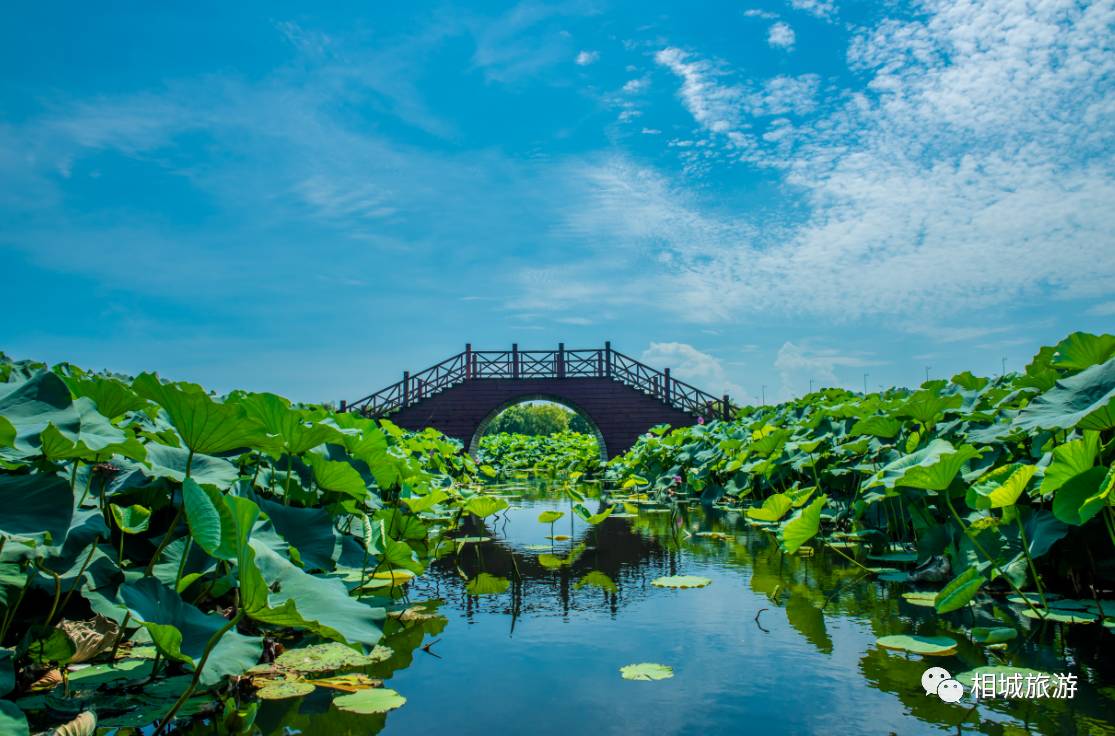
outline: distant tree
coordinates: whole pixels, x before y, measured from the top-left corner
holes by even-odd
[[[532,435],[549,435],[565,431],[571,431],[589,434],[594,433],[590,425],[583,417],[562,405],[551,402],[529,402],[514,405],[497,416],[488,426],[486,434],[506,433]]]

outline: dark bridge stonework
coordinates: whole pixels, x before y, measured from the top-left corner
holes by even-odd
[[[726,418],[731,407],[727,396],[714,397],[670,376],[669,369],[660,372],[606,346],[602,349],[567,350],[561,344],[557,351],[520,351],[516,345],[509,351],[474,351],[467,345],[465,351],[417,374],[404,373],[403,380],[381,391],[349,404],[342,402],[342,409],[389,420],[411,431],[430,427],[461,440],[473,454],[488,424],[507,407],[529,400],[553,400],[583,414],[596,429],[603,457],[612,458],[628,450],[639,436],[657,424],[688,425],[700,418]]]

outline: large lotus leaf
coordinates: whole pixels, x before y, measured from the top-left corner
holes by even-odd
[[[24,453],[36,453],[39,447],[39,435],[49,424],[53,424],[63,435],[72,441],[76,441],[80,427],[80,418],[73,404],[69,390],[59,376],[47,371],[36,372],[29,380],[16,383],[0,383],[0,413],[15,429],[14,447]]]
[[[813,500],[810,504],[797,512],[791,519],[784,523],[779,533],[779,538],[782,550],[788,554],[794,554],[806,542],[815,536],[819,530],[821,512],[828,500],[828,495],[822,495]]]
[[[859,419],[851,428],[849,435],[854,436],[869,435],[889,439],[897,435],[902,425],[898,420],[887,416],[877,415]]]
[[[424,569],[415,552],[406,542],[394,540],[389,537],[383,537],[381,541],[383,551],[382,558],[393,566],[410,570],[418,574],[422,573]]]
[[[448,499],[449,495],[441,488],[436,488],[424,495],[417,495],[406,497],[402,499],[414,513],[420,513],[428,511],[434,506]]]
[[[75,397],[86,397],[93,401],[99,413],[110,419],[114,419],[130,411],[137,411],[145,406],[146,402],[121,381],[107,377],[86,377],[65,376],[61,377]]]
[[[406,703],[406,698],[394,690],[386,688],[368,688],[349,694],[337,697],[332,703],[340,710],[363,715],[381,714],[400,707]]]
[[[1082,525],[1094,517],[1104,508],[1111,493],[1111,476],[1107,468],[1094,467],[1075,476],[1056,491],[1053,501],[1052,510],[1057,519],[1067,524],[1078,526]]]
[[[14,689],[16,681],[13,660],[13,650],[0,648],[0,697],[4,697]]]
[[[899,458],[884,467],[871,482],[872,486],[882,485],[887,488],[908,487],[939,491],[947,488],[965,463],[981,454],[974,448],[967,444],[955,449],[947,440],[936,439],[924,448]]]
[[[30,736],[30,731],[27,719],[22,710],[14,702],[7,700],[0,700],[0,732],[8,736]]]
[[[368,655],[358,652],[346,645],[335,642],[288,649],[279,654],[274,663],[279,670],[290,671],[302,676],[323,674],[367,667],[388,660],[393,653],[390,648],[377,645]]]
[[[1093,365],[1103,363],[1115,355],[1115,335],[1106,334],[1098,335],[1082,332],[1073,332],[1056,345],[1051,363],[1054,367],[1070,371],[1076,371],[1085,369]]]
[[[564,515],[564,511],[550,510],[546,510],[539,515],[538,520],[540,523],[551,524],[562,518]]]
[[[465,511],[481,518],[493,515],[509,507],[508,502],[501,498],[497,498],[490,496],[477,496],[468,500],[464,507]]]
[[[985,580],[979,569],[975,567],[969,567],[938,592],[934,600],[935,609],[939,613],[947,613],[964,607],[971,601],[982,586]]]
[[[35,535],[47,532],[54,544],[61,544],[69,529],[74,515],[74,496],[68,482],[57,476],[37,473],[28,475],[0,475],[0,497],[6,501],[0,505],[0,531],[10,535]]]
[[[281,441],[283,450],[289,454],[300,455],[327,442],[342,442],[345,436],[337,429],[326,424],[307,423],[299,412],[290,408],[290,404],[286,399],[270,393],[258,393],[241,397],[237,402],[245,408],[248,416],[258,422],[269,434],[277,436]]]
[[[136,621],[140,622],[149,632],[156,647],[166,657],[183,663],[192,669],[198,664],[209,641],[228,624],[228,620],[217,614],[207,614],[183,600],[172,590],[151,577],[145,577],[123,585],[121,595]],[[213,648],[201,674],[201,683],[206,686],[216,684],[223,676],[240,674],[257,662],[262,652],[262,638],[243,636],[234,630],[227,630],[219,639]]]
[[[8,420],[0,415],[0,448],[12,447],[16,439],[17,434],[14,425]]]
[[[674,675],[673,668],[669,666],[655,663],[638,663],[624,666],[620,668],[620,672],[623,679],[639,681],[653,681],[672,678]]]
[[[183,483],[182,494],[186,518],[191,535],[195,541],[207,554],[218,559],[231,561],[237,558],[237,533],[235,521],[221,493],[211,487],[202,487],[191,478],[186,478]]]
[[[120,506],[113,503],[109,503],[110,511],[116,526],[120,531],[126,534],[140,534],[148,529],[150,522],[151,512],[148,508],[138,504],[126,506]]]
[[[188,384],[163,383],[155,374],[143,373],[134,380],[132,388],[139,394],[158,403],[166,412],[185,445],[196,453],[207,454],[216,454],[240,448],[254,448],[268,445],[268,440],[266,433],[259,423],[248,417],[243,407],[235,404],[224,404],[216,402],[198,387]]]
[[[955,653],[958,643],[949,637],[939,636],[930,637],[926,636],[893,635],[881,637],[877,640],[877,644],[883,648],[902,651],[929,656],[936,656],[949,655]]]
[[[1045,429],[1069,429],[1075,427],[1085,430],[1104,430],[1115,426],[1115,359],[1110,359],[1103,363],[1092,366],[1072,376],[1059,380],[1053,388],[1040,395],[1022,410],[1014,422],[1015,426],[1026,430]]]
[[[1025,490],[1039,468],[1033,465],[1012,464],[997,468],[983,476],[967,490],[966,501],[971,508],[981,510],[993,508],[1002,508],[1014,505]]]
[[[240,578],[241,604],[249,617],[265,623],[307,629],[330,639],[373,645],[381,638],[382,623],[386,617],[385,609],[370,607],[350,597],[341,580],[316,577],[307,573],[263,543],[252,538],[252,530],[259,516],[259,506],[247,499],[231,496],[226,499],[237,523],[238,541],[238,574]]]
[[[297,555],[305,567],[311,569],[332,570],[335,566],[335,561],[340,552],[339,547],[339,536],[334,526],[332,514],[322,508],[300,508],[288,506],[261,498],[255,498],[263,513],[267,514],[278,533],[297,551]]]
[[[150,464],[149,474],[155,477],[163,477],[182,482],[185,478],[188,463],[191,477],[199,484],[216,486],[220,488],[227,488],[238,478],[238,468],[230,462],[221,458],[203,454],[194,454],[191,459],[186,448],[172,447],[152,442],[147,446],[147,460]]]
[[[1076,476],[1092,468],[1099,450],[1099,432],[1087,431],[1082,438],[1076,439],[1054,448],[1050,464],[1046,467],[1040,490],[1044,494],[1052,493]]]
[[[348,495],[359,501],[365,500],[368,496],[368,491],[364,481],[359,472],[349,463],[342,461],[332,461],[315,452],[308,452],[305,457],[308,463],[313,470],[315,480],[322,489]]]
[[[943,396],[932,390],[921,390],[912,395],[897,411],[897,416],[904,417],[910,417],[926,425],[932,424],[947,409],[959,407],[963,399],[958,395]]]
[[[764,500],[761,508],[748,508],[745,514],[750,518],[762,521],[772,522],[781,520],[794,505],[792,497],[784,493],[778,493],[770,496]]]

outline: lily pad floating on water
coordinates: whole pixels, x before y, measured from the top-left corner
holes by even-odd
[[[1088,612],[1080,611],[1069,611],[1050,609],[1039,609],[1027,609],[1020,611],[1021,615],[1025,616],[1032,619],[1048,621],[1067,624],[1083,624],[1094,623],[1098,620],[1098,616]]]
[[[989,645],[999,644],[1011,641],[1018,637],[1018,631],[1009,627],[976,627],[972,629],[972,639],[975,643]]]
[[[387,581],[396,585],[408,582],[416,576],[411,570],[403,569],[394,569],[377,572],[371,575],[371,579]]]
[[[732,538],[731,536],[723,532],[707,531],[701,531],[694,534],[695,537],[705,538],[722,541]]]
[[[653,663],[640,663],[636,664],[631,664],[620,668],[620,672],[623,679],[641,681],[654,681],[672,678],[674,675],[672,667],[665,665]]]
[[[476,543],[485,543],[491,541],[491,537],[487,536],[465,536],[453,538],[453,541],[460,545]]]
[[[937,593],[929,591],[911,591],[902,593],[902,597],[909,603],[913,605],[925,607],[934,607]]]
[[[898,551],[900,552],[890,552],[878,554],[867,554],[868,559],[876,561],[900,563],[912,563],[917,561],[917,552]]]
[[[302,697],[309,694],[315,690],[315,686],[307,682],[290,680],[273,682],[263,687],[256,692],[257,697],[263,700],[277,700]]]
[[[941,656],[955,653],[958,642],[948,637],[939,636],[931,637],[926,636],[892,635],[878,638],[876,643],[882,648],[930,656]]]
[[[398,708],[406,703],[406,698],[392,689],[380,688],[362,689],[347,695],[337,697],[333,702],[336,707],[343,711],[365,715],[386,713],[391,710]]]
[[[711,579],[705,577],[688,575],[676,575],[656,578],[651,584],[656,587],[669,588],[698,588],[707,586],[712,582]]]
[[[525,545],[524,549],[531,551],[549,551],[553,548],[552,545],[546,544],[528,544],[530,545]]]
[[[277,668],[302,673],[323,673],[369,666],[386,660],[394,653],[390,648],[378,645],[367,655],[361,654],[345,645],[335,642],[287,650],[276,658],[274,664]]]

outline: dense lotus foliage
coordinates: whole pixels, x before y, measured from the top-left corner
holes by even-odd
[[[295,404],[273,394],[238,392],[217,398],[195,384],[168,382],[151,373],[134,377],[89,373],[67,364],[52,367],[0,359],[0,683],[0,733],[29,733],[25,710],[38,729],[73,720],[73,733],[91,733],[90,727],[167,726],[177,717],[205,711],[224,694],[241,692],[228,680],[264,667],[251,681],[266,689],[277,651],[307,642],[336,642],[357,656],[386,658],[392,651],[379,645],[387,627],[433,616],[400,614],[405,586],[434,557],[460,551],[449,537],[463,517],[494,515],[507,504],[470,486],[478,468],[459,443],[431,430],[412,434],[389,423]],[[251,709],[226,696],[224,710],[210,715],[220,723],[250,722]],[[315,681],[354,694],[379,683],[352,674],[343,686]],[[91,668],[67,669],[75,663],[95,663]]]
[[[593,435],[568,431],[547,435],[532,435],[501,433],[485,435],[480,439],[477,461],[503,471],[527,470],[549,474],[560,472],[574,472],[589,477],[599,474],[603,469],[598,442]]]
[[[1115,616],[1097,599],[1115,584],[1115,336],[1074,333],[1055,346],[1042,348],[1023,372],[985,379],[965,372],[946,380],[927,381],[918,390],[896,389],[866,395],[839,389],[825,389],[778,406],[743,408],[734,420],[673,429],[658,427],[610,465],[609,474],[628,488],[649,488],[662,499],[697,497],[706,502],[745,507],[750,522],[776,533],[784,552],[809,552],[814,538],[841,554],[868,552],[869,572],[897,580],[946,583],[940,591],[928,593],[930,603],[941,613],[959,609],[983,591],[1007,590],[1029,617],[1079,623]],[[1075,597],[1068,604],[1050,590]],[[890,566],[917,566],[905,573]]]

